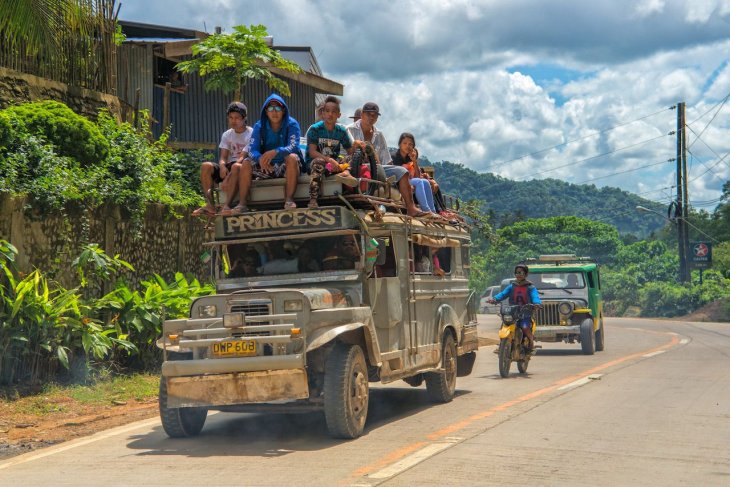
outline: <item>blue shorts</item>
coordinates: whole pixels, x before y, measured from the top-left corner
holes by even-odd
[[[530,329],[532,324],[530,318],[524,318],[520,320],[519,320],[517,324],[519,327],[525,329],[525,328]]]

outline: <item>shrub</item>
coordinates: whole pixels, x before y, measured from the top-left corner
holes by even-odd
[[[75,113],[62,103],[54,101],[40,101],[10,107],[5,110],[5,117],[15,119],[23,133],[30,135],[41,135],[56,148],[58,154],[76,159],[83,165],[87,166],[95,164],[106,159],[109,149],[109,144],[94,123]]]
[[[0,111],[0,149],[6,147],[11,141],[14,137],[11,124],[8,115]]]

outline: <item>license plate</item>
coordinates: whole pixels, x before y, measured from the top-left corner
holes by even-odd
[[[213,344],[212,348],[213,350],[213,355],[218,357],[235,356],[251,356],[256,355],[256,342],[252,340],[228,340]]]

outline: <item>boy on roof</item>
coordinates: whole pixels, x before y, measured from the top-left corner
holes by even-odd
[[[345,127],[337,122],[341,114],[340,107],[340,101],[337,97],[330,95],[325,98],[322,114],[324,119],[315,123],[307,130],[307,151],[306,160],[310,167],[311,178],[310,183],[310,194],[309,209],[318,207],[317,199],[320,191],[323,175],[342,173],[343,175],[348,176],[347,163],[339,158],[341,150],[345,150],[347,155],[351,155],[353,151],[352,139]]]
[[[299,149],[300,127],[296,119],[289,115],[289,110],[283,98],[276,94],[272,94],[267,98],[262,107],[260,120],[254,125],[250,146],[250,158],[243,161],[239,173],[239,204],[228,213],[233,215],[248,211],[247,202],[254,170],[259,171],[262,175],[275,178],[286,178],[284,200],[284,209],[296,209],[296,204],[293,200],[293,196],[296,189],[297,180],[302,168],[303,158]]]
[[[242,102],[232,102],[227,109],[227,114],[229,129],[222,134],[219,146],[220,152],[219,162],[203,162],[201,166],[200,179],[203,192],[206,201],[206,205],[193,211],[193,216],[215,216],[215,209],[211,192],[213,183],[221,183],[221,189],[230,195],[223,209],[224,212],[230,211],[229,203],[237,188],[240,166],[244,158],[248,157],[249,145],[253,130],[246,125],[247,109]]]

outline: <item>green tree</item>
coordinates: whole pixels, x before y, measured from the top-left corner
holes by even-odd
[[[536,257],[542,254],[560,254],[565,253],[592,257],[600,263],[610,263],[622,245],[616,228],[610,225],[577,217],[554,217],[550,218],[526,220],[498,230],[494,241],[486,255],[487,273],[489,281],[497,284],[502,278],[510,276],[513,266],[518,262],[530,257]]]
[[[248,79],[262,79],[272,88],[287,96],[291,94],[287,83],[273,74],[269,68],[281,69],[294,73],[301,73],[301,67],[282,57],[280,53],[267,44],[268,33],[264,25],[251,25],[250,27],[236,26],[231,34],[213,34],[192,47],[193,60],[180,62],[175,66],[181,71],[187,73],[199,72],[200,76],[205,77],[205,86],[207,90],[220,89],[226,92],[236,91],[235,99],[240,99],[240,89]]]
[[[59,46],[63,34],[67,16],[74,11],[73,5],[77,2],[70,0],[7,0],[0,3],[0,31],[3,35],[3,42],[12,45],[24,43],[31,49],[37,49],[44,45]]]

